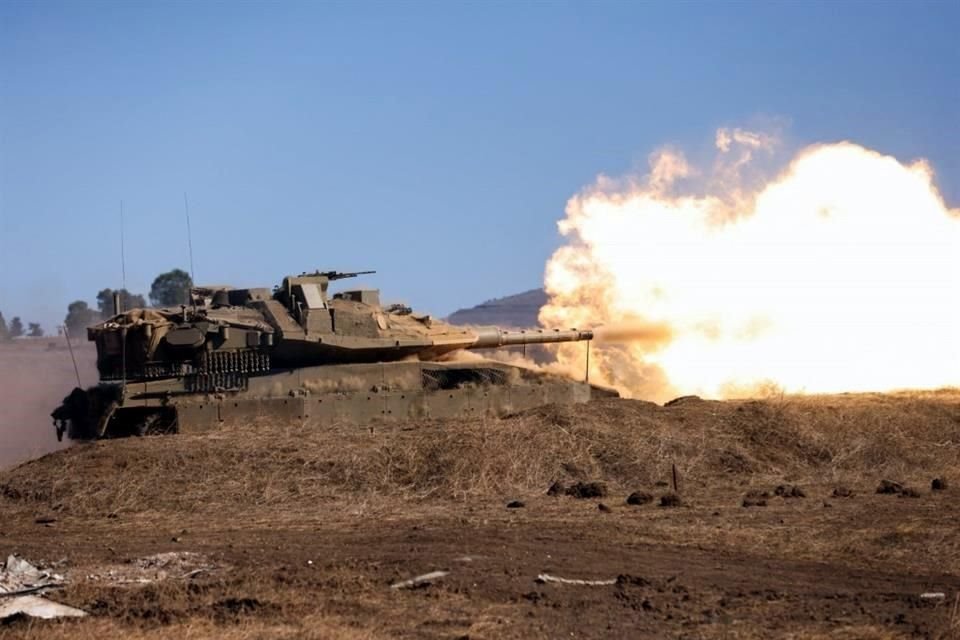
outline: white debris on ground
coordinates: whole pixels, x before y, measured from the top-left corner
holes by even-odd
[[[564,578],[544,573],[538,574],[537,581],[544,583],[553,583],[583,586],[608,586],[617,584],[617,579],[598,580],[576,579]]]
[[[62,586],[65,582],[65,576],[40,569],[24,559],[10,555],[0,570],[0,621],[18,615],[49,619],[64,617],[80,617],[89,615],[84,611],[48,600],[40,595],[48,590]]]
[[[60,586],[65,582],[65,578],[61,575],[40,569],[29,562],[14,555],[10,555],[0,569],[0,594],[11,594],[28,590],[39,590],[46,587]]]
[[[220,568],[203,554],[186,551],[182,552],[169,552],[138,558],[122,564],[104,566],[86,576],[87,580],[97,582],[109,582],[117,584],[146,584],[171,579],[186,579],[214,571]]]
[[[23,615],[36,618],[49,619],[68,617],[83,617],[88,615],[86,611],[51,601],[43,597],[35,595],[26,595],[12,598],[8,600],[0,600],[0,621],[18,615]]]
[[[404,589],[427,585],[432,583],[434,581],[449,575],[449,571],[434,571],[429,573],[423,574],[410,579],[398,582],[390,585],[390,589]]]

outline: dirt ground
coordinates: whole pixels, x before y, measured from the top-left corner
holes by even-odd
[[[960,548],[958,488],[949,484],[960,467],[960,390],[940,392],[771,398],[758,401],[705,402],[693,399],[665,407],[637,401],[606,400],[579,407],[548,407],[499,420],[455,421],[310,431],[260,424],[198,436],[161,436],[78,445],[0,473],[0,554],[14,553],[66,575],[68,584],[48,596],[92,613],[84,619],[50,623],[17,619],[0,626],[0,637],[52,638],[129,637],[503,638],[612,637],[754,638],[960,638]],[[390,588],[398,582],[438,570],[448,574],[412,588]],[[577,498],[576,483],[594,483],[601,497]],[[669,506],[675,467],[679,504]],[[946,479],[946,490],[931,490],[932,479]],[[890,493],[875,492],[883,479],[891,480]]]

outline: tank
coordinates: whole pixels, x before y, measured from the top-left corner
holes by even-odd
[[[583,381],[492,360],[457,357],[461,352],[523,345],[592,340],[589,330],[509,330],[498,327],[457,327],[400,304],[381,306],[378,289],[353,289],[330,294],[330,283],[370,272],[318,271],[285,278],[276,288],[195,287],[188,303],[178,308],[128,310],[88,329],[88,339],[96,343],[100,383],[87,389],[75,389],[52,414],[58,437],[83,439],[177,432],[199,432],[225,424],[280,420],[305,426],[482,415],[497,416],[548,403],[585,402],[596,396],[616,393],[588,384],[588,346]]]

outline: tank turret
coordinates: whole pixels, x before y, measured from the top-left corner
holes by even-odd
[[[320,378],[341,390],[332,399],[342,399],[342,377],[360,375],[361,386],[384,394],[388,386],[376,380],[377,371],[407,375],[413,363],[436,369],[456,367],[441,361],[454,352],[593,339],[592,332],[583,330],[508,330],[495,327],[458,327],[398,304],[382,306],[377,289],[353,289],[330,294],[330,282],[374,272],[317,271],[288,277],[272,290],[264,288],[198,287],[191,291],[191,304],[177,308],[128,310],[88,329],[88,338],[96,343],[101,384],[87,391],[75,390],[53,414],[60,433],[72,423],[71,433],[99,437],[110,434],[138,433],[153,427],[183,431],[192,408],[229,396],[266,402],[273,394],[251,393],[251,387],[267,387],[272,379],[293,398],[318,393],[309,389]],[[414,408],[407,412],[398,406],[399,415],[430,414],[430,398],[400,394]],[[346,421],[365,421],[366,414],[357,410],[343,412]],[[476,365],[459,364],[460,368],[482,369]],[[70,410],[70,406],[84,407],[84,411]]]

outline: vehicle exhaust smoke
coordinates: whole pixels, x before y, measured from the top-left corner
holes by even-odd
[[[772,386],[790,392],[880,391],[901,388],[933,388],[960,384],[960,210],[949,208],[936,187],[932,168],[924,159],[907,163],[850,142],[813,145],[798,152],[778,174],[768,171],[779,146],[778,135],[723,128],[715,136],[715,157],[706,170],[692,164],[681,151],[666,147],[651,155],[649,173],[616,180],[603,176],[569,201],[559,228],[568,241],[547,262],[545,280],[549,301],[539,314],[543,326],[600,326],[592,359],[591,380],[617,388],[625,395],[661,401],[683,394],[723,397],[747,395]],[[573,345],[560,345],[560,362],[578,363],[583,355]]]

